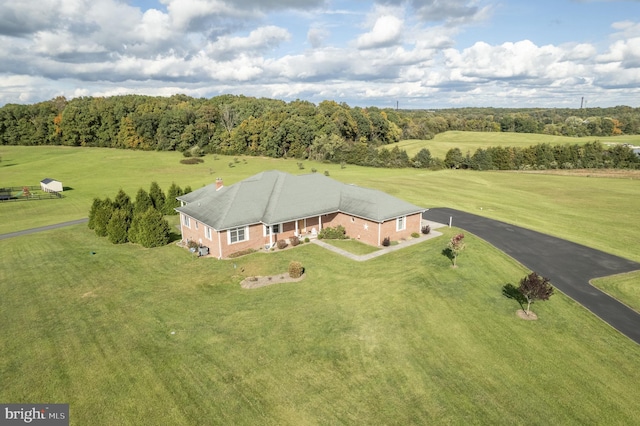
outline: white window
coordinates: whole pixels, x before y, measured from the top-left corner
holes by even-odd
[[[277,234],[281,232],[282,228],[282,224],[275,224],[270,226],[268,225],[264,225],[264,236],[266,236],[270,235],[272,229],[274,234]]]
[[[406,229],[406,216],[401,217],[397,218],[396,225],[396,231],[401,231]]]
[[[184,215],[183,216],[183,223],[186,227],[190,228],[190,218],[188,216]]]
[[[240,228],[229,229],[227,234],[228,236],[228,243],[231,244],[239,242],[246,241],[249,239],[249,232],[248,227],[238,227]]]
[[[211,228],[207,226],[205,226],[205,237],[210,240],[212,239],[211,234]]]

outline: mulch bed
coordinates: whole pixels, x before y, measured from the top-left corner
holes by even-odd
[[[538,319],[537,315],[533,312],[529,312],[529,316],[524,310],[520,310],[516,311],[517,316],[522,319],[531,321],[536,320]]]

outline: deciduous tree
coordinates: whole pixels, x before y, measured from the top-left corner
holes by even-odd
[[[465,244],[463,240],[464,238],[464,234],[460,233],[451,238],[449,242],[447,247],[449,250],[453,258],[453,266],[456,267],[457,265],[457,258],[460,253],[465,249]]]
[[[527,303],[526,315],[530,315],[530,306],[534,301],[539,300],[546,301],[554,294],[554,289],[551,285],[548,279],[539,275],[535,272],[532,273],[524,277],[520,282],[520,286],[518,289],[526,299]]]

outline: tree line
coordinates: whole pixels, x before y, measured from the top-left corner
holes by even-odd
[[[174,209],[180,205],[176,197],[191,192],[191,188],[187,187],[183,190],[173,182],[166,195],[156,182],[152,182],[149,193],[140,187],[134,201],[121,189],[112,201],[109,197],[103,199],[95,198],[90,209],[88,225],[98,236],[105,237],[114,244],[120,244],[128,242],[136,243],[148,248],[166,245],[170,239],[170,226],[163,216],[178,214]]]
[[[562,169],[605,168],[634,169],[640,169],[640,157],[628,146],[622,144],[604,145],[598,141],[594,141],[583,144],[567,144],[561,145],[539,144],[528,147],[499,147],[479,148],[472,154],[468,152],[464,156],[459,148],[453,148],[448,151],[443,162],[445,167],[452,168],[461,168],[477,170],[523,170],[532,169],[537,170]]]
[[[451,130],[498,132],[542,133],[569,136],[612,136],[622,134],[640,134],[640,108],[629,107],[569,109],[523,109],[469,108],[434,110],[403,110],[353,107],[333,101],[322,101],[318,105],[302,100],[287,102],[272,99],[230,95],[224,95],[207,99],[178,95],[163,97],[126,95],[109,97],[82,97],[69,100],[63,97],[30,105],[8,104],[0,108],[0,145],[59,145],[104,147],[149,150],[173,150],[182,152],[187,156],[197,156],[208,153],[232,155],[251,155],[305,159],[380,167],[401,167],[411,160],[401,151],[380,149],[386,145],[404,139],[432,139],[436,134]]]

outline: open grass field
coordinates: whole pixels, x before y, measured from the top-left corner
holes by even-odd
[[[2,241],[0,261],[0,290],[2,297],[0,347],[1,401],[68,401],[72,425],[231,424],[594,424],[633,424],[640,416],[640,348],[563,295],[533,306],[540,319],[534,323],[516,318],[517,303],[501,296],[502,285],[515,282],[527,271],[484,242],[471,236],[455,270],[440,252],[453,232],[368,262],[352,262],[310,243],[286,251],[251,255],[231,261],[199,259],[174,245],[148,250],[133,245],[113,246],[81,225],[13,239],[10,244]],[[289,260],[302,260],[308,276],[301,283],[279,284],[255,290],[242,290],[238,284],[244,276],[275,274],[286,270]]]
[[[121,187],[133,198],[140,187],[148,188],[155,179],[166,192],[172,181],[183,187],[189,185],[194,189],[213,182],[218,175],[228,185],[264,170],[277,169],[295,174],[308,173],[313,168],[343,182],[376,188],[424,207],[452,207],[533,229],[616,254],[640,262],[640,227],[635,226],[640,208],[640,179],[603,179],[585,176],[540,175],[514,172],[485,172],[454,170],[430,171],[410,169],[380,169],[352,166],[341,169],[340,165],[304,162],[305,170],[299,170],[295,160],[242,157],[235,164],[233,158],[220,156],[217,161],[210,154],[200,165],[181,165],[181,154],[173,152],[147,152],[92,148],[38,147],[4,147],[0,148],[0,186],[36,185],[44,177],[54,177],[73,190],[66,191],[63,199],[32,202],[0,203],[0,234],[86,217],[94,197],[113,197]]]
[[[271,253],[260,253],[229,261],[199,259],[174,245],[149,250],[133,245],[113,246],[82,225],[0,241],[0,325],[0,402],[69,402],[72,425],[210,424],[599,424],[635,424],[640,416],[640,347],[560,293],[532,307],[540,319],[534,323],[516,318],[517,303],[501,296],[502,285],[516,282],[529,271],[471,234],[454,270],[441,252],[456,229],[445,230],[445,235],[366,262],[354,262],[310,244]],[[377,188],[425,207],[452,207],[521,225],[640,261],[640,230],[636,225],[640,202],[638,180],[496,172],[386,170],[305,162],[305,170],[298,170],[295,160],[242,158],[230,168],[234,158],[206,156],[203,165],[180,165],[180,154],[55,147],[0,147],[0,186],[36,185],[44,176],[59,179],[70,189],[62,200],[0,204],[0,233],[86,217],[93,197],[114,196],[120,187],[132,195],[155,179],[165,191],[172,181],[195,189],[221,176],[227,185],[269,168],[298,174],[315,168],[341,181]],[[303,281],[244,291],[238,284],[245,277],[284,273],[290,260],[302,261],[307,275]],[[603,288],[634,306],[638,299],[637,274],[596,282]]]
[[[525,147],[541,143],[558,144],[582,144],[598,140],[603,143],[627,143],[640,145],[640,135],[636,135],[609,137],[597,137],[579,138],[538,134],[481,132],[448,131],[444,133],[437,134],[433,140],[407,140],[386,146],[390,150],[396,145],[401,149],[405,149],[411,158],[423,148],[428,148],[433,156],[444,159],[448,150],[458,147],[464,155],[468,151],[472,154],[479,148],[485,148],[493,146],[502,146]]]

